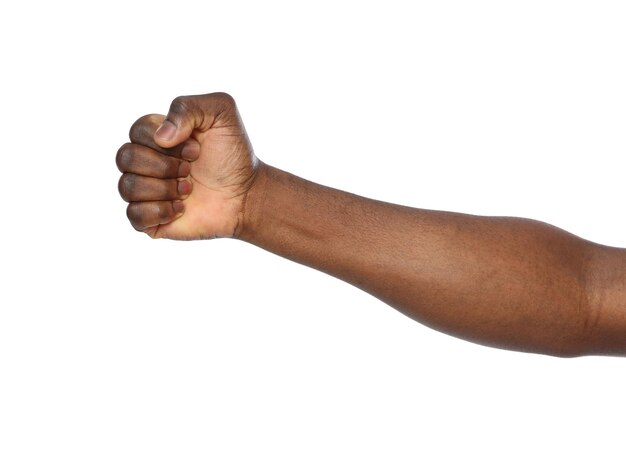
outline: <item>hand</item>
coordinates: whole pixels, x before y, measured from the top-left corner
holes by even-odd
[[[116,162],[122,174],[119,183],[120,196],[128,202],[127,215],[134,228],[153,237],[186,240],[236,236],[240,231],[247,195],[255,179],[260,163],[255,156],[232,96],[222,93],[213,93],[208,95],[177,97],[172,103],[168,115],[147,115],[137,120],[130,129],[130,143],[124,144],[117,153]]]

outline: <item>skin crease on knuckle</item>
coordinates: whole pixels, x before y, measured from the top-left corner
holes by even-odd
[[[177,118],[182,118],[184,114],[195,113],[200,119],[199,125],[203,126],[207,120],[205,120],[206,111],[203,106],[214,106],[217,110],[214,115],[214,119],[225,113],[231,112],[236,106],[235,100],[230,94],[222,92],[217,92],[204,95],[200,97],[192,96],[178,96],[171,102],[169,113],[170,119],[172,114]],[[176,124],[177,120],[171,120]]]
[[[132,156],[129,151],[130,143],[124,143],[118,150],[116,157],[116,164],[120,172],[126,172],[128,169],[132,160]]]
[[[184,96],[177,96],[172,102],[170,106],[169,113],[174,114],[178,117],[183,117],[187,113],[192,112],[195,108],[194,104],[194,100],[192,97]]]
[[[143,232],[155,239],[155,233],[153,230],[157,228],[160,224],[164,224],[172,221],[176,217],[176,212],[171,201],[162,201],[160,202],[148,202],[144,203],[138,202],[130,203],[127,209],[127,216],[133,228],[139,232]]]
[[[118,168],[121,172],[133,173],[156,178],[171,178],[186,177],[190,171],[186,161],[167,155],[161,153],[139,144],[127,143],[120,148],[117,155],[116,161]]]
[[[232,114],[232,112],[236,111],[236,102],[234,98],[230,94],[223,92],[208,94],[207,96],[217,99],[219,110],[217,111],[216,118],[218,118],[224,114]]]
[[[160,179],[142,176],[130,173],[126,173],[120,178],[119,187],[119,191],[122,198],[127,202],[132,202],[158,200],[172,200],[180,198],[180,194],[178,190],[179,182],[175,179]]]
[[[179,188],[179,182],[174,179],[158,179],[143,177],[139,177],[138,182],[142,184],[137,193],[133,198],[138,201],[161,200],[172,200],[180,198]]]
[[[236,104],[234,99],[230,94],[223,92],[219,92],[211,94],[215,97],[220,99],[225,108],[231,108],[235,107]]]
[[[129,221],[135,230],[141,231],[147,227],[143,225],[143,215],[140,204],[136,203],[130,203],[127,208],[126,213]]]
[[[164,201],[160,202],[134,202],[129,204],[127,208],[127,216],[131,224],[136,230],[141,232],[153,227],[172,221],[176,214],[173,208],[173,202],[169,201]]]
[[[129,138],[134,142],[138,142],[142,144],[146,144],[142,141],[152,140],[153,135],[156,130],[162,121],[163,117],[156,114],[149,114],[141,117],[134,122],[129,131]]]
[[[158,178],[174,178],[178,177],[178,173],[181,161],[174,157],[168,156],[149,149],[151,148],[136,144],[131,144],[127,151],[127,157],[133,159],[127,161],[127,171],[146,176]]]
[[[118,185],[118,190],[120,195],[125,201],[130,202],[130,198],[134,190],[136,181],[136,175],[127,173],[124,173],[120,178]]]

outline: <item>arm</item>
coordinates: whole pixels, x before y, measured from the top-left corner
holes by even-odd
[[[121,171],[120,194],[129,202],[128,217],[135,228],[152,236],[181,239],[224,237],[236,237],[290,259],[325,272],[365,290],[414,319],[436,329],[474,342],[502,348],[564,356],[591,354],[626,355],[626,286],[626,256],[623,250],[595,245],[549,225],[527,219],[483,217],[416,209],[372,200],[315,184],[262,163],[255,156],[234,103],[228,95],[214,94],[175,99],[167,116],[152,116],[140,118],[131,128],[131,142],[121,147],[116,160]]]
[[[565,356],[593,353],[626,354],[626,310],[618,310],[619,295],[611,302],[616,305],[603,312],[598,307],[604,302],[595,294],[599,267],[611,272],[618,287],[626,278],[620,265],[625,259],[622,251],[599,246],[544,223],[520,218],[486,217],[417,209],[376,201],[315,184],[264,164],[248,198],[244,224],[239,238],[277,254],[328,273],[368,292],[412,318],[435,329],[482,344],[509,349]]]

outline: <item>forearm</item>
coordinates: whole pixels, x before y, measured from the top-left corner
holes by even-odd
[[[372,200],[315,184],[263,164],[256,182],[248,196],[240,238],[272,252],[335,276],[368,292],[416,320],[438,330],[479,343],[503,348],[559,355],[578,355],[586,352],[593,319],[590,313],[589,268],[596,254],[596,246],[554,227],[535,221],[516,218],[494,218],[416,209]]]

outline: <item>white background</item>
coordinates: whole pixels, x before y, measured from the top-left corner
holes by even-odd
[[[153,241],[130,228],[118,192],[114,157],[134,120],[145,113],[165,113],[174,96],[226,90],[236,98],[257,155],[265,162],[321,183],[375,198],[420,207],[490,215],[516,215],[544,220],[591,240],[615,246],[626,246],[623,157],[626,147],[626,6],[620,1],[236,2],[195,2],[15,2],[0,11],[2,195],[0,325],[0,460],[200,460],[625,459],[626,359],[595,357],[568,360],[490,349],[433,332],[351,286],[239,241],[186,242]]]

